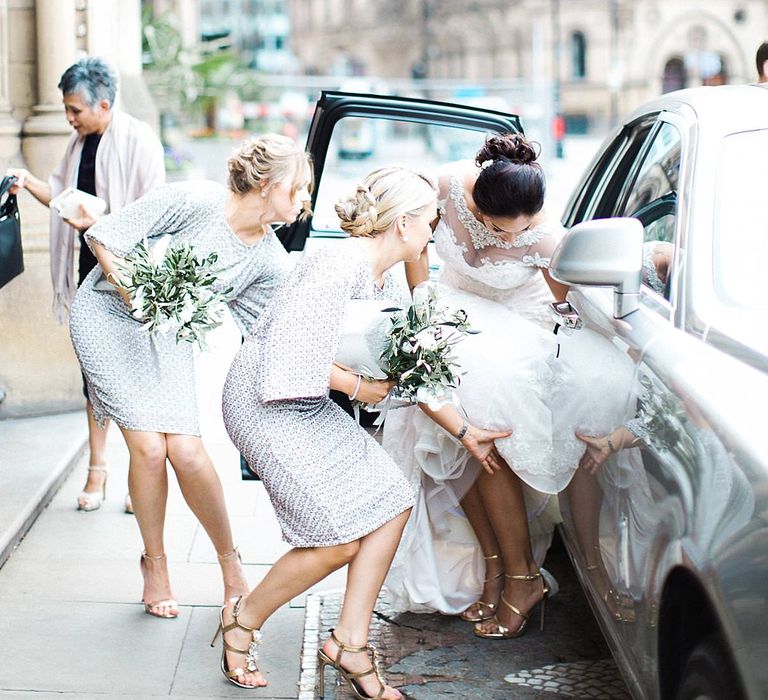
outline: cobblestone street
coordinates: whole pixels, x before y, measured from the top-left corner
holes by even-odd
[[[494,641],[480,640],[473,635],[472,625],[455,617],[436,615],[398,614],[390,610],[384,593],[377,606],[370,639],[381,651],[388,681],[414,700],[436,700],[443,698],[554,700],[561,698],[593,698],[597,700],[626,700],[629,696],[574,575],[563,547],[557,540],[547,560],[547,568],[558,578],[561,588],[548,604],[545,631],[539,632],[537,610],[525,635],[521,639]],[[310,595],[307,602],[300,700],[313,699],[317,678],[316,649],[336,622],[341,602],[341,591]],[[335,672],[326,670],[326,699],[345,700],[353,697],[345,684],[335,685]]]

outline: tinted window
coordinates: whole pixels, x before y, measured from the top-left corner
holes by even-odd
[[[648,287],[669,299],[675,247],[675,235],[677,220],[677,197],[681,160],[681,137],[677,129],[668,123],[662,121],[652,137],[633,182],[622,199],[626,202],[616,210],[616,216],[637,217],[644,226],[643,282]]]
[[[589,199],[582,203],[579,220],[572,223],[586,220],[604,218],[615,216],[618,203],[636,171],[637,162],[644,152],[644,147],[656,119],[651,119],[626,127],[613,144],[613,156],[605,159],[593,173]]]

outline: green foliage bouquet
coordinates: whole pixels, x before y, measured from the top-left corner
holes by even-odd
[[[137,245],[120,266],[122,280],[120,286],[128,292],[131,298],[132,316],[145,323],[142,328],[153,334],[173,333],[177,341],[197,342],[201,348],[205,348],[204,337],[206,333],[222,324],[227,296],[232,291],[231,287],[223,292],[214,291],[213,285],[217,278],[214,267],[218,257],[214,251],[206,257],[198,257],[190,245],[163,248],[159,243],[151,248],[146,239]]]
[[[383,371],[397,383],[393,393],[393,397],[410,402],[426,403],[432,410],[438,410],[441,406],[454,401],[453,389],[459,386],[461,373],[453,351],[455,346],[467,334],[478,333],[470,328],[466,312],[460,309],[453,310],[439,304],[436,289],[428,286],[424,289],[417,289],[413,302],[407,309],[392,317],[392,323],[388,332],[385,350],[381,358]]]

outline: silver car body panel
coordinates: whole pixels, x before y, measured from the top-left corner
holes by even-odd
[[[768,440],[765,403],[768,392],[768,333],[763,317],[724,303],[714,288],[715,208],[718,198],[718,167],[723,139],[734,134],[768,129],[768,90],[750,85],[680,91],[646,104],[627,119],[625,125],[651,118],[672,124],[681,136],[681,161],[678,181],[673,272],[667,298],[643,285],[639,309],[620,320],[614,318],[613,290],[575,286],[568,295],[588,327],[607,338],[606,352],[625,352],[634,362],[636,394],[627,397],[627,419],[642,409],[652,428],[643,450],[627,450],[630,469],[603,474],[600,547],[615,586],[634,597],[637,617],[632,624],[619,623],[590,575],[590,561],[578,539],[576,523],[567,511],[564,533],[581,579],[635,697],[655,699],[665,697],[664,664],[669,664],[670,630],[664,601],[680,593],[680,580],[701,592],[706,607],[699,614],[720,633],[749,700],[768,697]],[[594,213],[596,204],[584,205],[585,185],[596,182],[591,197],[599,197],[618,158],[607,161],[604,155],[623,132],[615,129],[597,155],[566,209],[564,220],[570,224],[577,207],[582,207],[586,220]],[[686,631],[673,630],[682,640]]]

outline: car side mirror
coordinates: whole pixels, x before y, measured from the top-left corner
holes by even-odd
[[[639,308],[639,295],[642,279],[642,262],[643,228],[636,218],[610,218],[579,223],[567,232],[553,254],[550,264],[550,274],[559,281],[567,285],[601,286],[613,287],[614,292],[614,318],[623,318]]]

